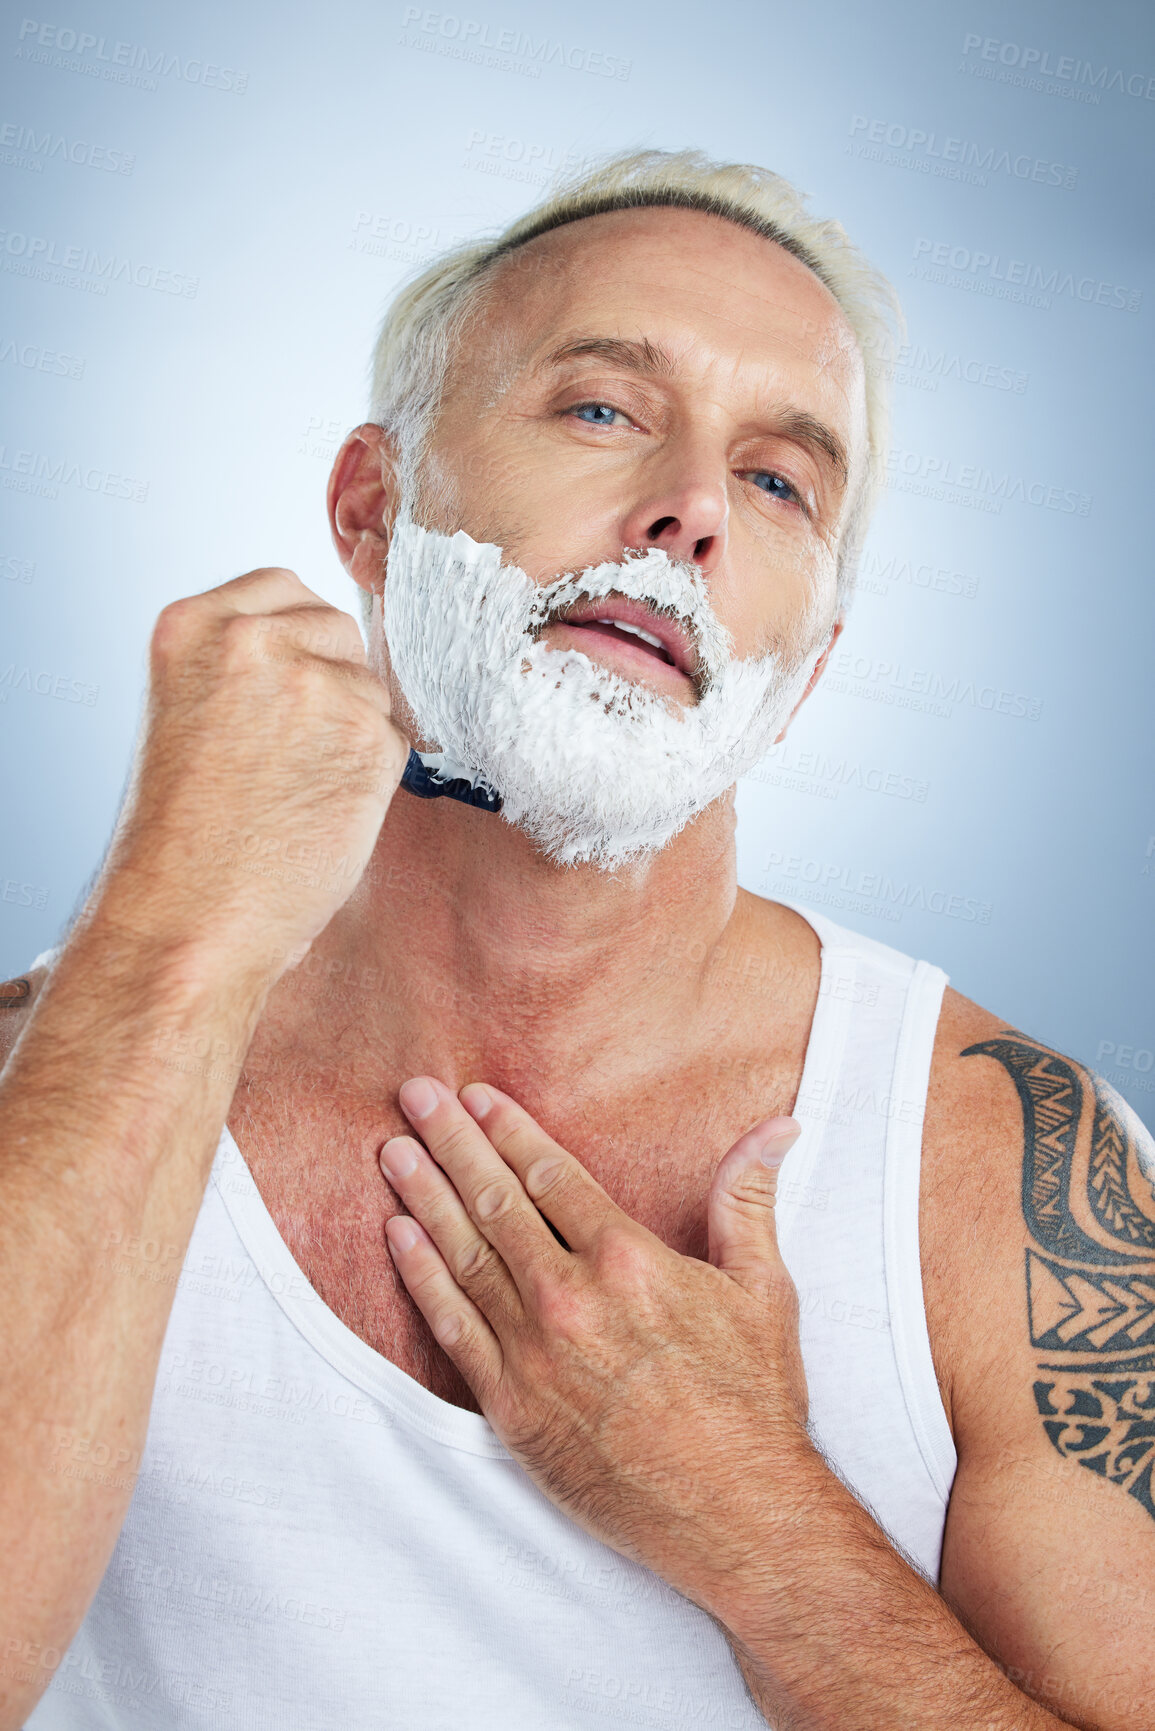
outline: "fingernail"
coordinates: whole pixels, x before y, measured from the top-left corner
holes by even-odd
[[[402,1179],[412,1174],[418,1167],[418,1157],[411,1143],[402,1138],[393,1138],[386,1142],[380,1152],[379,1159],[386,1176],[392,1179]]]
[[[795,1125],[791,1128],[777,1131],[764,1142],[759,1151],[759,1157],[762,1163],[769,1167],[776,1167],[781,1164],[786,1155],[798,1140],[801,1133],[801,1127]]]
[[[481,1084],[469,1084],[459,1091],[458,1098],[475,1119],[480,1119],[486,1116],[493,1107],[494,1101],[490,1093]]]
[[[395,1245],[403,1251],[411,1250],[418,1240],[419,1232],[411,1218],[395,1216],[391,1220],[387,1238],[391,1245]]]
[[[403,1083],[398,1093],[403,1108],[411,1119],[423,1119],[432,1113],[438,1102],[437,1094],[430,1083],[423,1078],[413,1078]]]

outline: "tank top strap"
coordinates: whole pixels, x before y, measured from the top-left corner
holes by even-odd
[[[908,1410],[924,1462],[939,1493],[948,1498],[957,1463],[957,1455],[938,1386],[927,1327],[920,1255],[919,1208],[923,1125],[933,1049],[947,976],[939,967],[919,960],[912,971],[899,1033],[891,1092],[896,1108],[890,1113],[886,1143],[883,1217],[885,1267],[896,1359]]]
[[[941,969],[839,925],[803,904],[787,903],[814,928],[822,944],[821,973],[809,1047],[793,1113],[804,1132],[787,1156],[779,1180],[779,1244],[799,1295],[801,1337],[813,1436],[830,1463],[898,1546],[936,1583],[946,1511],[957,1459],[934,1368],[926,1317],[919,1244],[919,1201],[923,1124],[935,1036],[947,977]]]

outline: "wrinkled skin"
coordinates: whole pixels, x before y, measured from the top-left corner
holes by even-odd
[[[381,1153],[382,1167],[412,1213],[388,1221],[387,1237],[402,1278],[442,1346],[470,1383],[495,1434],[550,1498],[595,1537],[657,1573],[691,1598],[710,1599],[714,1582],[751,1563],[768,1516],[788,1521],[814,1456],[806,1430],[807,1396],[799,1343],[797,1295],[777,1249],[773,1213],[779,1161],[800,1132],[793,1119],[764,1119],[737,1141],[716,1169],[708,1200],[709,1262],[678,1254],[617,1207],[581,1164],[553,1141],[519,1105],[493,1087],[469,1083],[458,1095],[429,1077],[411,1079],[401,1090],[402,1105],[419,1136],[390,1139]],[[422,1084],[435,1098],[422,1116]]]

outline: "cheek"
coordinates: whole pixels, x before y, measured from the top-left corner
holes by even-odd
[[[765,595],[808,591],[835,570],[839,540],[838,529],[821,525],[797,511],[774,516],[749,509],[730,513],[729,562],[737,571],[750,570],[757,574],[757,584]]]
[[[473,537],[499,544],[507,562],[515,563],[537,582],[551,581],[562,571],[579,570],[619,546],[617,537],[631,497],[627,477],[613,477],[604,472],[585,472],[572,455],[546,450],[527,441],[523,450],[474,451],[464,464],[466,506],[460,523]]]
[[[450,479],[458,505],[456,527],[464,527],[476,539],[494,541],[509,551],[528,538],[533,540],[538,524],[557,525],[559,513],[573,487],[557,464],[550,464],[539,449],[506,433],[499,437],[476,437],[452,457],[442,457],[442,467]],[[505,536],[490,532],[492,525],[507,525]]]
[[[724,593],[714,589],[716,612],[734,635],[736,654],[743,659],[766,652],[768,647],[785,647],[792,656],[808,653],[816,637],[824,634],[833,615],[837,576],[837,542],[833,536],[816,534],[809,526],[804,540],[783,527],[762,523],[755,534],[731,544],[730,577]]]
[[[462,515],[466,507],[460,466],[443,451],[425,453],[416,476],[416,489],[412,507],[413,518],[422,526],[444,533],[453,533],[461,524]]]

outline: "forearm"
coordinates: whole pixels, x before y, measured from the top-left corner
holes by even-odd
[[[4,1422],[0,1450],[0,1727],[17,1726],[44,1689],[99,1585],[127,1511],[143,1446],[161,1348],[179,1274],[240,1068],[267,992],[267,979],[234,947],[230,956],[194,937],[145,937],[99,914],[73,935],[44,987],[0,1081],[4,1141],[0,1165],[0,1303],[6,1346],[0,1384]]]
[[[789,1513],[769,1523],[759,1559],[701,1600],[727,1634],[756,1704],[774,1731],[977,1731],[1049,1731],[1081,1722],[1056,1716],[1020,1690],[964,1629],[935,1590],[895,1550],[877,1524],[816,1453],[803,1466],[789,1493]]]

